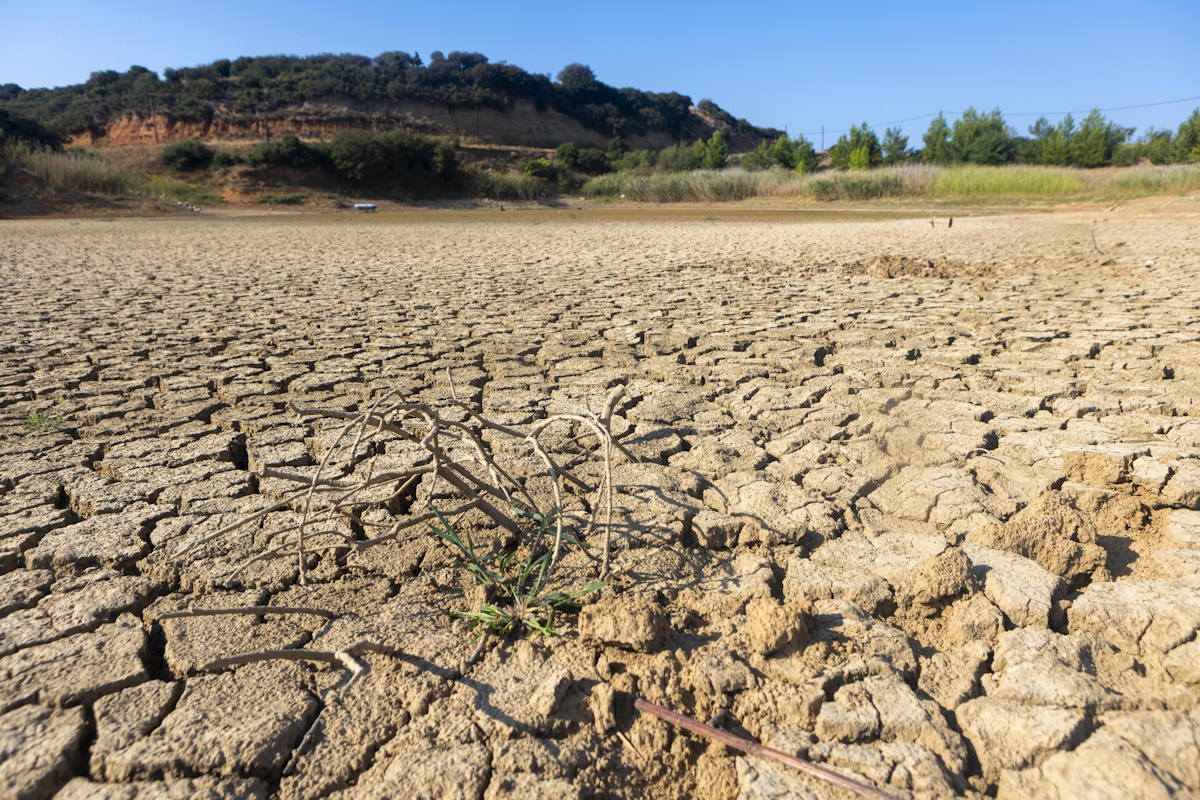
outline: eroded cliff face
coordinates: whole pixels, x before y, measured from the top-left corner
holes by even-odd
[[[292,133],[303,138],[325,138],[345,129],[385,129],[401,127],[439,134],[458,134],[498,144],[530,146],[553,146],[566,141],[603,147],[610,137],[582,125],[578,120],[553,109],[538,110],[532,102],[518,100],[511,109],[464,109],[426,103],[398,102],[385,105],[326,102],[273,111],[264,122],[274,137]],[[209,119],[185,120],[161,113],[153,116],[127,115],[106,127],[76,136],[73,143],[89,145],[120,145],[165,143],[182,139],[257,140],[265,138],[263,115],[218,111]],[[658,148],[672,144],[672,136],[663,132],[626,137],[632,146]],[[711,135],[711,128],[700,115],[694,115],[694,125],[689,126],[685,140]]]

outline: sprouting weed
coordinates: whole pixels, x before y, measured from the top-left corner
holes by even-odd
[[[493,602],[482,602],[476,611],[453,611],[452,616],[470,621],[471,630],[481,626],[500,636],[521,635],[533,630],[545,636],[558,635],[562,632],[554,627],[556,614],[577,611],[580,606],[580,599],[606,586],[606,581],[598,581],[571,592],[562,591],[556,586],[546,586],[546,577],[553,552],[541,546],[552,526],[556,510],[546,515],[513,509],[517,516],[532,519],[539,526],[525,550],[520,540],[505,552],[479,556],[469,532],[457,533],[439,512],[434,509],[439,525],[430,525],[436,534],[460,553],[459,564],[479,582],[493,590],[498,598]],[[568,544],[579,544],[573,537],[563,537]]]

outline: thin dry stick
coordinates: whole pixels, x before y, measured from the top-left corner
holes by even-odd
[[[364,640],[360,640],[349,646],[335,651],[295,650],[266,650],[242,654],[212,661],[200,667],[200,671],[209,672],[219,671],[230,667],[270,660],[312,661],[339,664],[351,671],[352,676],[345,688],[350,688],[366,671],[366,666],[354,658],[362,652],[373,652],[388,655],[395,655],[395,649]]]
[[[244,607],[200,609],[191,608],[165,613],[153,618],[158,621],[180,618],[203,616],[226,615],[235,615],[240,614],[260,616],[269,614],[286,615],[293,614],[322,616],[328,619],[334,619],[337,615],[329,611],[311,607],[282,607],[260,606],[248,606]]]
[[[635,702],[635,709],[656,716],[663,720],[747,754],[767,757],[788,765],[815,778],[843,788],[859,796],[879,800],[896,800],[895,796],[876,788],[854,780],[828,769],[788,754],[715,728],[639,698]]]
[[[357,423],[360,427],[350,451],[351,462],[365,433],[369,420],[377,407],[396,393],[392,391],[377,401],[365,412],[358,415],[344,427],[335,441],[329,448],[312,478],[312,482],[306,495],[303,513],[297,535],[299,581],[302,586],[307,584],[304,556],[304,535],[311,509],[312,497],[318,482],[337,446],[349,431]]]

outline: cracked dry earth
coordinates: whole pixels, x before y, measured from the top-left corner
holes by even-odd
[[[842,797],[840,790],[677,731],[632,709],[639,696],[908,797],[1162,797],[1200,794],[1200,222],[1195,203],[1176,199],[1095,211],[960,216],[951,230],[922,218],[694,212],[447,214],[3,222],[0,236],[0,796],[17,798]],[[295,513],[286,508],[179,559],[182,547],[281,496],[263,466],[311,471],[336,429],[296,416],[287,405],[354,411],[389,389],[436,403],[449,397],[448,367],[460,394],[512,426],[602,399],[615,384],[627,386],[618,436],[643,462],[618,464],[617,577],[557,640],[501,642],[468,668],[472,636],[446,613],[478,597],[448,549],[420,531],[387,547],[311,553],[305,587],[292,560],[259,562],[227,585],[216,578],[260,549]],[[270,661],[206,672],[208,661],[263,649],[333,650],[365,637],[396,650],[361,656],[369,671],[349,687],[339,665]],[[158,618],[170,610],[248,605],[313,606],[332,614]]]

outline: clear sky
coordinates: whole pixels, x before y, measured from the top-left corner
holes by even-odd
[[[604,83],[710,98],[737,117],[807,135],[818,144],[823,124],[828,147],[839,130],[864,121],[879,126],[897,121],[916,145],[934,113],[942,109],[951,120],[968,105],[983,111],[998,107],[1022,134],[1041,111],[1055,121],[1061,112],[1124,107],[1200,96],[1200,2],[1193,0],[955,2],[709,2],[542,2],[361,0],[357,2],[190,0],[127,2],[0,0],[0,81],[28,88],[83,83],[92,71],[142,65],[157,72],[245,55],[347,53],[371,56],[394,49],[427,56],[431,51],[475,51],[533,72],[555,75],[569,62],[587,63]],[[1200,102],[1112,110],[1107,116],[1126,126],[1175,128]]]

